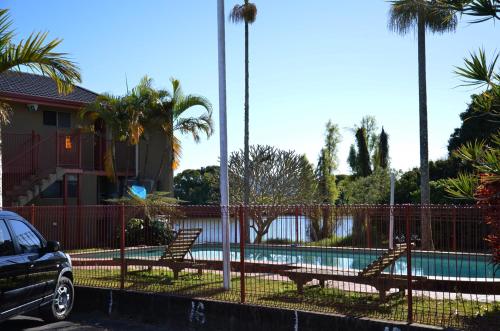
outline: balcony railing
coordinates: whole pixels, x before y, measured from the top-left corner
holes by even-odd
[[[100,173],[104,172],[104,159],[108,151],[114,143],[115,150],[116,168],[117,175],[122,176],[126,175],[131,176],[135,171],[135,147],[122,142],[115,142],[90,133],[65,133],[59,132],[42,137],[34,132],[30,134],[18,134],[6,133],[2,134],[3,142],[3,186],[4,192],[10,192],[33,182],[41,179],[50,174],[55,172],[57,167],[86,172]]]

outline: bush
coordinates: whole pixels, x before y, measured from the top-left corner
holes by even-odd
[[[149,245],[168,245],[173,240],[174,232],[170,227],[166,221],[160,220],[152,220],[146,223],[143,219],[133,218],[127,222],[125,230],[126,246]]]

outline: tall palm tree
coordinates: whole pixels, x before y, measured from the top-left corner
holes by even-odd
[[[433,33],[441,33],[455,31],[457,24],[457,18],[454,10],[443,6],[437,3],[437,0],[397,0],[391,2],[391,6],[389,14],[389,28],[397,33],[404,35],[416,30],[418,42],[418,67],[419,89],[419,104],[420,150],[421,192],[421,205],[428,205],[430,201],[428,146],[427,109],[426,74],[425,35],[427,30]],[[422,247],[425,249],[433,249],[432,232],[430,214],[423,208],[421,224],[422,230]]]
[[[241,5],[235,5],[230,14],[229,18],[234,23],[244,22],[245,32],[245,90],[244,113],[244,188],[243,201],[246,206],[249,202],[250,184],[249,151],[249,25],[255,22],[257,14],[257,8],[255,4],[251,3],[247,0]]]
[[[67,54],[53,51],[63,41],[60,39],[55,39],[46,43],[47,33],[32,33],[27,39],[15,44],[13,40],[14,36],[14,32],[11,28],[12,22],[7,9],[0,9],[0,74],[10,70],[19,70],[24,67],[48,76],[54,79],[60,93],[70,93],[74,84],[81,81],[78,65],[67,58]],[[1,126],[9,123],[10,105],[0,100],[0,209],[3,205],[2,173],[1,148]]]
[[[173,193],[173,172],[179,165],[181,154],[181,146],[179,138],[175,135],[176,131],[180,134],[191,134],[195,142],[199,142],[201,139],[200,134],[204,133],[208,138],[213,134],[212,109],[212,105],[205,97],[191,94],[185,95],[182,90],[180,82],[172,77],[171,81],[172,87],[172,91],[164,90],[154,90],[151,86],[151,80],[142,80],[149,85],[150,92],[150,97],[155,98],[150,104],[151,107],[150,112],[147,116],[147,126],[149,130],[159,130],[164,133],[166,147],[162,154],[160,164],[154,182],[157,183],[163,170],[167,170],[167,177],[165,181],[160,184],[160,190],[167,191],[172,195]],[[186,117],[186,112],[197,105],[205,110],[198,117]]]

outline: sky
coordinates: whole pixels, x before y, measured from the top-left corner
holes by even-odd
[[[305,154],[315,165],[324,141],[325,123],[330,120],[341,128],[342,141],[339,147],[339,173],[348,173],[347,155],[354,138],[350,129],[366,115],[375,116],[378,123],[389,135],[391,168],[406,170],[419,165],[417,50],[415,34],[400,36],[387,29],[389,4],[381,0],[337,1],[325,0],[301,1],[295,0],[253,0],[258,8],[257,20],[250,29],[250,144],[266,144]],[[49,38],[63,38],[59,51],[67,52],[82,70],[82,86],[96,92],[123,94],[145,75],[152,77],[157,88],[170,88],[169,78],[174,77],[181,80],[184,92],[206,96],[212,103],[214,111],[215,135],[196,144],[190,136],[182,137],[183,155],[179,170],[218,164],[219,155],[217,41],[216,0],[105,0],[50,0],[2,0],[2,7],[10,8],[18,40],[34,31],[49,31]],[[491,21],[470,25],[468,17],[462,17],[456,32],[439,35],[427,34],[427,67],[429,146],[430,159],[446,158],[448,137],[460,123],[459,114],[464,111],[474,90],[459,86],[461,82],[454,70],[470,52],[482,47],[491,55],[500,48],[500,27]],[[230,152],[243,148],[244,60],[244,27],[226,21],[228,147]],[[237,1],[225,0],[226,16]],[[200,109],[192,109],[189,114],[194,116],[200,113]]]

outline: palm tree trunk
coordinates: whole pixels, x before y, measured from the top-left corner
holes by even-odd
[[[424,20],[420,19],[418,21],[418,65],[419,87],[419,109],[420,141],[420,161],[421,183],[421,204],[423,208],[421,210],[421,224],[422,248],[424,249],[433,250],[432,230],[431,223],[430,211],[426,206],[430,204],[429,170],[428,149],[427,105],[426,80],[426,64],[425,29],[425,24]]]
[[[243,197],[244,205],[248,206],[249,202],[250,188],[250,178],[249,155],[249,26],[248,22],[245,22],[245,93],[244,116],[244,192]],[[248,244],[250,241],[250,233],[249,218],[245,216],[245,220],[246,232],[247,236],[246,241]]]

